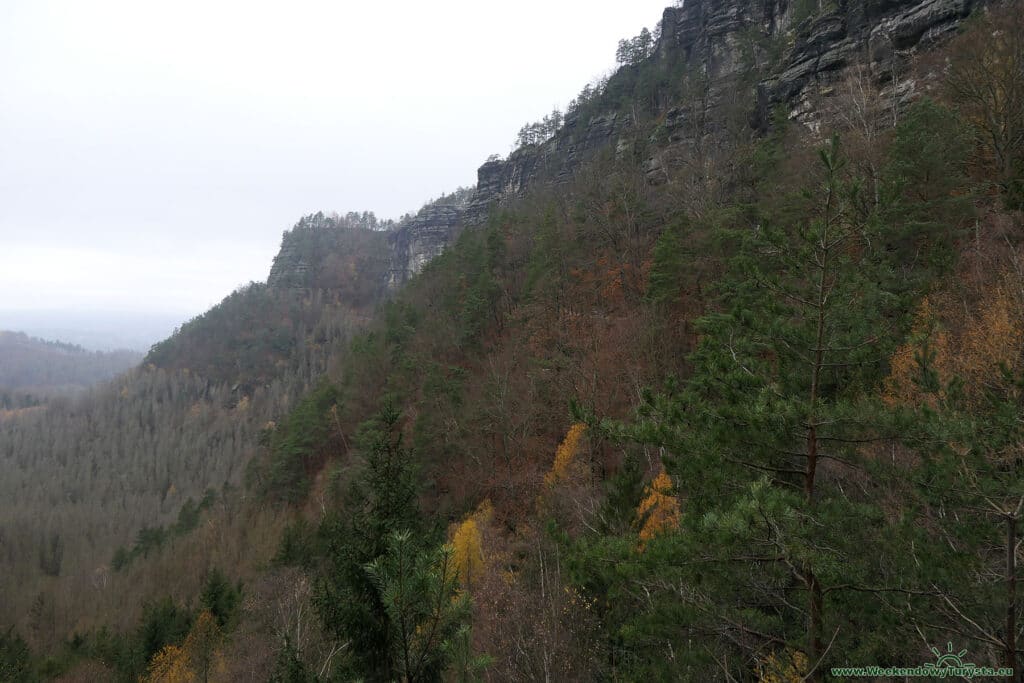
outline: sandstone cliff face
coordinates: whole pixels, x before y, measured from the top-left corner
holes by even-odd
[[[372,306],[384,294],[387,274],[391,265],[391,252],[387,232],[352,226],[346,218],[318,213],[303,218],[290,230],[285,232],[280,249],[273,262],[267,282],[268,286],[276,289],[321,290],[333,292],[354,307]]]
[[[441,254],[457,233],[457,228],[462,224],[465,211],[462,207],[454,205],[438,205],[434,204],[423,208],[416,216],[404,223],[388,235],[390,251],[390,264],[387,275],[387,287],[392,290],[402,285],[409,279],[420,272],[429,261]]]
[[[664,10],[661,36],[651,60],[682,65],[678,72],[692,83],[691,98],[666,112],[664,130],[668,144],[687,144],[694,135],[713,135],[727,105],[744,109],[752,126],[766,127],[773,108],[782,105],[793,119],[813,126],[816,114],[815,103],[854,65],[864,65],[870,78],[880,85],[886,84],[904,96],[914,84],[902,81],[911,55],[948,35],[982,0],[822,0],[816,4],[791,0],[688,0],[681,6]],[[583,121],[568,119],[558,134],[542,145],[521,149],[505,160],[488,162],[479,169],[477,191],[467,216],[467,223],[481,222],[492,204],[520,195],[539,176],[556,183],[570,175],[579,163],[598,150],[614,143],[619,149],[629,146],[627,117],[611,112]],[[650,159],[648,166],[652,180],[657,176],[658,160]]]
[[[864,68],[869,78],[902,98],[913,92],[914,84],[905,80],[907,63],[916,51],[932,45],[950,33],[982,0],[686,0],[682,6],[664,10],[660,40],[648,61],[668,65],[686,84],[687,96],[666,112],[656,145],[674,147],[682,157],[697,138],[713,138],[723,121],[739,112],[753,128],[765,129],[774,109],[781,106],[793,119],[814,127],[818,105],[855,64]],[[616,109],[618,102],[608,102],[606,111],[584,118],[568,114],[561,129],[548,141],[516,150],[507,159],[489,160],[479,168],[477,187],[467,203],[429,206],[389,234],[390,262],[383,285],[393,290],[411,278],[451,243],[460,227],[482,224],[495,204],[518,197],[540,182],[557,184],[567,180],[584,161],[608,147],[619,152],[631,148],[635,134],[629,117]],[[286,250],[285,244],[271,274],[271,285],[308,279],[309,257]],[[661,157],[651,157],[645,165],[650,182],[666,177]]]
[[[526,146],[515,151],[507,159],[486,162],[478,171],[478,180],[476,193],[467,211],[467,224],[478,224],[486,221],[490,208],[495,202],[512,197],[521,197],[529,186],[542,179],[556,184],[568,178],[581,163],[595,152],[618,140],[618,133],[625,127],[626,118],[614,111],[581,121],[578,116],[567,116],[563,126],[555,136],[543,144]]]
[[[829,87],[844,76],[849,67],[860,64],[877,84],[900,88],[910,57],[919,49],[931,46],[955,29],[981,1],[977,0],[878,0],[855,2],[846,0],[829,13],[794,28],[795,42],[778,74],[759,83],[757,97],[762,116],[769,106],[781,104],[789,108],[794,119],[813,118],[812,97],[828,95]]]
[[[304,217],[289,231],[284,234],[279,252],[274,258],[267,282],[269,286],[277,288],[307,288],[312,286],[318,263],[326,252],[337,246],[336,241],[338,226],[336,221],[322,213]]]

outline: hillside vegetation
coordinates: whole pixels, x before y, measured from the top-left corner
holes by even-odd
[[[129,351],[91,352],[75,345],[38,339],[22,333],[0,330],[0,412],[39,404],[46,395],[75,392],[109,379],[137,364],[141,359],[141,354]]]
[[[142,368],[81,398],[0,425],[0,620],[0,680],[544,681],[581,680],[787,681],[840,679],[835,666],[918,666],[951,645],[979,667],[1020,667],[1022,611],[1016,588],[1024,491],[1024,404],[1024,25],[1019,1],[981,13],[914,65],[915,97],[888,98],[856,68],[819,103],[813,128],[776,113],[766,131],[754,130],[738,111],[710,135],[695,117],[678,136],[701,142],[653,182],[646,163],[662,140],[667,107],[692,94],[681,66],[624,51],[623,67],[577,108],[632,110],[632,144],[604,149],[561,183],[536,183],[521,197],[493,208],[487,224],[466,229],[408,285],[386,297],[383,233],[310,217],[285,236],[276,284],[245,287],[153,349]]]

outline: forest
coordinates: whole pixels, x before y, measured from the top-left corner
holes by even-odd
[[[49,396],[73,393],[109,379],[138,364],[142,355],[131,351],[100,352],[87,350],[76,345],[47,341],[29,336],[23,333],[0,330],[0,420],[6,412],[38,406]]]
[[[613,110],[628,118],[628,143],[603,148],[560,182],[537,182],[459,236],[403,288],[386,289],[388,224],[367,213],[307,216],[285,234],[269,282],[246,285],[154,347],[138,367],[88,391],[0,420],[0,681],[406,681],[856,681],[852,667],[919,667],[960,651],[980,680],[1021,680],[1024,604],[1017,590],[1024,508],[1024,8],[1014,0],[979,9],[952,35],[915,54],[907,78],[921,87],[899,97],[854,64],[816,100],[813,127],[775,107],[765,128],[752,127],[746,102],[719,102],[714,120],[691,115],[669,132],[669,110],[695,111],[708,93],[699,75],[656,55],[650,34],[620,42],[620,69],[573,101],[574,120]],[[753,85],[773,66],[777,46],[753,44],[737,78]],[[520,132],[519,147],[544,146],[566,123],[554,114]]]

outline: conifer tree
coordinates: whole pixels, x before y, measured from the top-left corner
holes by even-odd
[[[884,609],[880,598],[889,594],[912,595],[896,556],[876,557],[905,530],[899,522],[887,519],[869,488],[878,487],[880,463],[865,460],[862,446],[887,437],[892,416],[869,397],[891,348],[889,327],[902,325],[900,283],[894,280],[886,252],[884,227],[859,199],[859,184],[847,176],[837,139],[820,153],[822,181],[779,219],[764,215],[759,225],[726,233],[737,251],[719,294],[720,309],[699,321],[702,340],[692,360],[696,368],[691,381],[660,396],[649,395],[635,424],[624,430],[606,422],[606,433],[663,447],[667,469],[677,483],[681,510],[679,538],[666,537],[661,546],[683,545],[691,555],[680,569],[654,549],[645,551],[642,572],[676,574],[676,580],[689,585],[682,605],[697,632],[707,629],[730,635],[705,651],[690,652],[693,666],[720,667],[735,647],[747,658],[768,648],[789,651],[788,658],[806,663],[806,680],[820,680],[835,655],[883,662],[890,652],[884,638],[869,635]],[[655,627],[666,638],[691,628],[681,619]]]
[[[412,538],[410,532],[394,532],[388,540],[387,552],[366,567],[386,612],[390,646],[388,654],[392,669],[401,681],[408,683],[438,680],[447,663],[447,654],[451,641],[469,615],[468,595],[460,593],[453,547],[446,545],[434,550],[423,550]]]
[[[327,556],[314,596],[314,604],[326,629],[344,642],[348,642],[352,653],[351,674],[375,681],[391,681],[400,673],[393,656],[396,646],[392,615],[393,606],[387,604],[378,582],[367,568],[388,552],[394,534],[413,534],[402,552],[414,555],[424,547],[424,532],[418,511],[412,454],[403,446],[399,426],[399,414],[390,399],[386,400],[376,419],[364,425],[359,435],[360,444],[366,455],[365,469],[354,481],[346,496],[344,510],[331,514],[321,525],[320,534],[324,538]]]
[[[1024,479],[1021,464],[1024,457],[1024,315],[1020,275],[1010,275],[990,287],[974,313],[965,321],[955,321],[956,315],[923,307],[918,337],[896,353],[901,360],[913,350],[913,363],[894,363],[890,384],[901,391],[894,396],[917,408],[915,417],[923,434],[919,450],[924,460],[918,475],[925,498],[939,514],[929,515],[931,524],[939,527],[949,550],[945,572],[935,577],[930,586],[937,594],[935,611],[943,615],[945,624],[925,615],[918,616],[921,628],[939,640],[944,637],[969,638],[990,653],[992,661],[1017,670],[1022,609],[1017,593],[1020,523],[1024,515]],[[1020,680],[1019,669],[1012,680]]]

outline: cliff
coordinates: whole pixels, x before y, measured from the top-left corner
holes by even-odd
[[[773,108],[782,106],[792,119],[813,126],[819,101],[832,95],[832,87],[854,66],[863,66],[874,85],[896,91],[902,98],[913,92],[914,83],[904,81],[911,56],[950,35],[982,0],[841,0],[837,2],[814,2],[806,0],[688,0],[680,7],[669,7],[663,13],[660,38],[650,58],[632,69],[660,70],[676,82],[685,82],[683,99],[666,110],[660,132],[669,145],[687,144],[696,136],[711,135],[726,117],[723,108],[738,107],[754,129],[766,129]],[[599,111],[583,120],[578,116],[568,116],[562,129],[545,144],[520,149],[504,160],[486,162],[478,171],[478,187],[466,218],[469,223],[481,223],[492,204],[522,195],[526,188],[541,177],[553,183],[569,177],[582,161],[614,143],[617,153],[632,146],[633,121],[612,96],[598,101]],[[648,158],[650,171],[660,170],[661,159]],[[609,81],[605,92],[613,89],[622,70]]]
[[[277,289],[331,290],[344,298],[349,305],[359,308],[374,305],[383,294],[391,258],[387,231],[370,229],[341,216],[319,213],[303,217],[292,229],[284,233],[280,249],[274,259],[267,281],[268,286]]]
[[[390,255],[386,286],[390,289],[395,289],[422,270],[429,261],[441,254],[456,234],[458,227],[462,224],[465,211],[463,205],[430,204],[422,209],[412,218],[404,222],[395,230],[388,234],[388,240]]]
[[[916,84],[906,78],[911,56],[949,36],[981,0],[689,0],[680,6],[667,8],[662,15],[660,36],[650,56],[638,64],[622,67],[586,105],[566,114],[562,127],[545,143],[523,146],[504,159],[490,159],[479,168],[476,190],[456,203],[432,203],[388,233],[388,266],[381,282],[387,290],[399,287],[445,249],[461,227],[483,224],[496,204],[523,196],[528,189],[544,183],[559,184],[570,178],[584,161],[609,148],[617,154],[645,149],[648,178],[653,183],[665,177],[672,158],[685,159],[696,140],[713,139],[717,129],[740,117],[754,132],[766,130],[773,112],[780,108],[793,120],[813,128],[820,108],[852,67],[860,67],[875,86],[897,98],[912,97]],[[290,245],[286,239],[268,282],[273,286],[308,286],[315,257]],[[636,113],[622,104],[639,100],[638,88],[645,80],[656,83],[652,92],[659,103],[658,126],[638,125]]]

